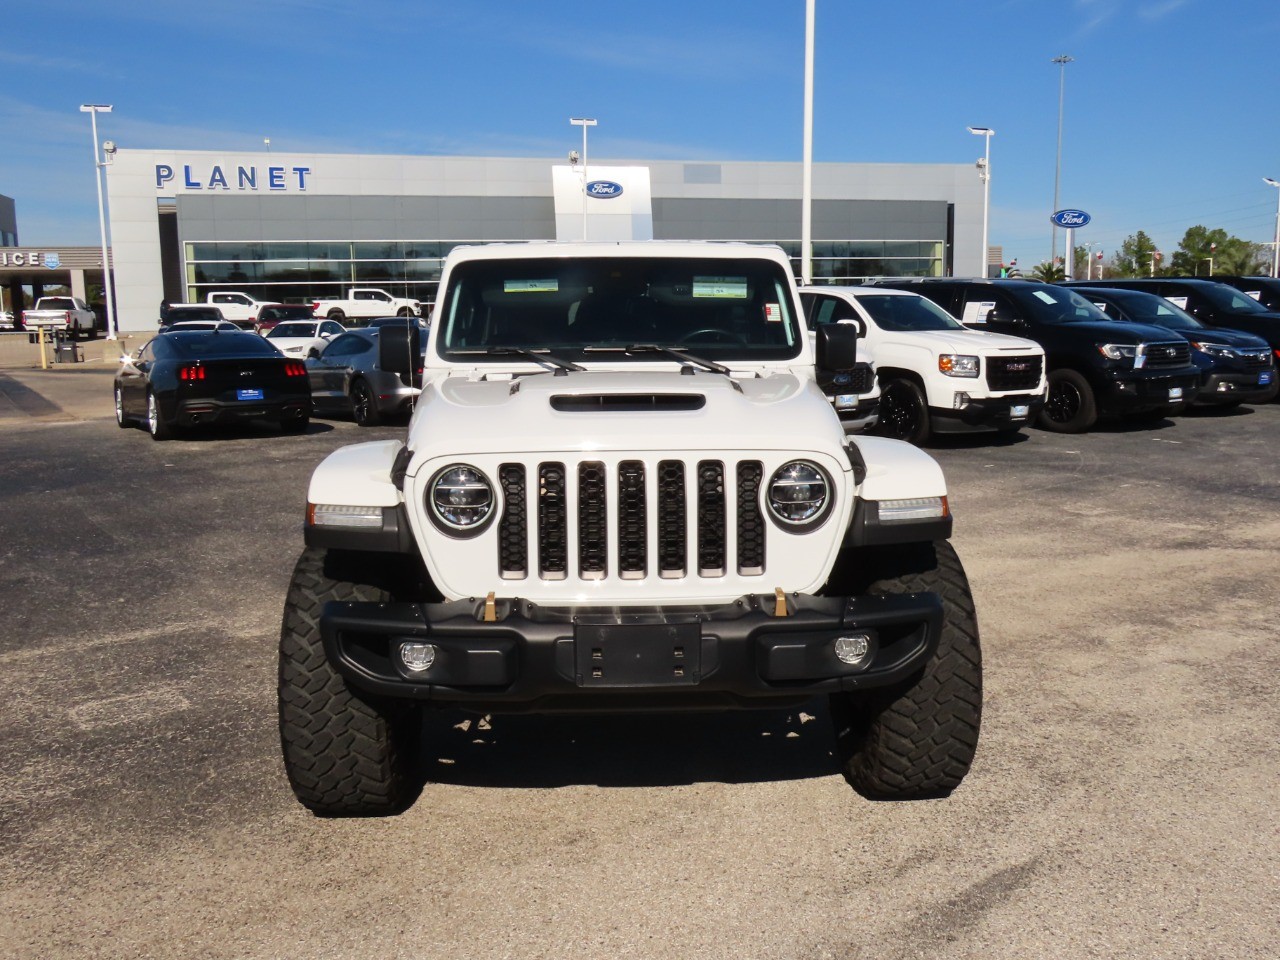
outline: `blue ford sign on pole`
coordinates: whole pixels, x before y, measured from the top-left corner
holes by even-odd
[[[1091,216],[1082,210],[1072,209],[1062,209],[1052,214],[1050,218],[1053,223],[1067,230],[1067,239],[1064,271],[1066,279],[1073,279],[1074,259],[1074,229],[1088,225],[1091,221]]]

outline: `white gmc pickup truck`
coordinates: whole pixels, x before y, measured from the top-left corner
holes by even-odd
[[[962,783],[977,748],[981,708],[981,656],[973,602],[963,567],[949,541],[952,523],[943,471],[928,454],[898,440],[847,435],[818,378],[857,366],[857,329],[841,322],[820,326],[811,341],[787,256],[779,247],[734,243],[504,243],[453,249],[446,260],[425,353],[424,388],[405,437],[348,445],[329,455],[313,473],[307,495],[305,544],[287,593],[279,648],[278,711],[285,770],[299,802],[321,815],[384,815],[404,808],[420,790],[421,710],[441,707],[479,711],[628,712],[800,707],[818,694],[830,697],[835,747],[848,783],[868,798],[942,797]]]
[[[355,288],[348,291],[346,298],[314,301],[312,307],[314,315],[343,323],[352,320],[368,320],[382,317],[397,316],[421,316],[421,302],[415,299],[395,297],[379,288]]]

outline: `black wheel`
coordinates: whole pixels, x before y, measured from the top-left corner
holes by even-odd
[[[309,425],[310,418],[306,415],[285,418],[280,421],[280,428],[284,433],[293,434],[298,434],[305,433]]]
[[[312,347],[308,352],[307,359],[315,359],[319,357],[319,351]]]
[[[931,434],[927,401],[923,392],[915,382],[905,379],[894,379],[887,382],[882,389],[877,430],[880,435],[913,443],[918,445],[926,442]]]
[[[398,317],[407,318],[412,316],[412,311],[406,307],[398,310],[397,315]]]
[[[329,601],[386,602],[393,597],[386,585],[370,583],[368,564],[358,573],[354,558],[339,553],[307,548],[297,562],[286,599],[279,650],[278,698],[281,745],[287,777],[298,800],[315,813],[330,816],[383,815],[399,811],[413,801],[419,786],[415,774],[421,718],[414,705],[380,701],[351,688],[326,658],[319,630],[319,618],[324,605]]]
[[[1064,433],[1078,433],[1089,429],[1098,420],[1094,391],[1084,376],[1071,369],[1057,369],[1048,374],[1048,395],[1047,400],[1039,415],[1037,422],[1040,427],[1050,431]]]
[[[114,389],[114,406],[117,425],[123,429],[129,428],[132,424],[130,419],[125,415],[122,392],[120,386],[116,385]]]
[[[838,753],[846,779],[860,794],[873,799],[921,799],[947,795],[960,784],[970,768],[978,743],[982,703],[982,670],[978,628],[969,585],[960,560],[947,541],[878,549],[861,559],[881,578],[864,586],[869,594],[932,592],[942,597],[944,620],[937,650],[921,672],[900,686],[861,694],[843,693],[831,695],[832,715],[836,725]]]
[[[154,393],[147,391],[147,428],[153,440],[158,441],[164,441],[173,438],[177,433],[176,428],[164,421]]]
[[[357,380],[350,386],[350,393],[353,417],[356,423],[361,426],[374,426],[381,423],[382,418],[377,406],[376,398],[367,382],[363,380]]]
[[[345,313],[340,309],[331,309],[327,314],[327,319],[340,323],[343,323],[345,319]]]

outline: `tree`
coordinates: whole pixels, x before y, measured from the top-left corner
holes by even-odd
[[[1129,235],[1121,245],[1121,249],[1112,259],[1107,272],[1108,277],[1141,277],[1150,276],[1152,271],[1152,259],[1156,258],[1155,269],[1157,273],[1161,272],[1159,259],[1155,257],[1158,251],[1154,242],[1144,231],[1140,230],[1134,235]]]
[[[1040,263],[1032,271],[1031,275],[1033,279],[1051,283],[1059,282],[1066,279],[1065,269],[1058,263]]]
[[[1173,274],[1190,276],[1209,274],[1211,258],[1213,272],[1217,274],[1236,275],[1249,275],[1264,272],[1266,264],[1264,250],[1261,246],[1230,235],[1224,229],[1218,228],[1212,230],[1197,224],[1186,231],[1177,251],[1173,254],[1170,265]]]

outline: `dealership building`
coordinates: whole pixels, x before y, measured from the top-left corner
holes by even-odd
[[[349,287],[375,287],[433,303],[444,256],[459,243],[536,240],[630,240],[741,240],[779,244],[791,255],[799,276],[802,166],[797,162],[611,161],[587,168],[543,159],[206,152],[119,149],[108,156],[107,171],[113,273],[119,326],[123,331],[155,329],[160,302],[204,300],[208,292],[236,290],[267,300],[298,302],[340,297]],[[982,186],[973,165],[820,163],[813,166],[813,275],[820,280],[895,275],[979,274],[981,270]]]

